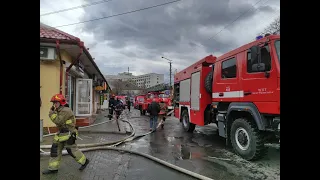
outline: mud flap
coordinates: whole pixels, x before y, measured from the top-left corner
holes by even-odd
[[[218,122],[218,126],[219,136],[226,138],[225,123],[225,115],[221,114],[218,114],[217,118]]]

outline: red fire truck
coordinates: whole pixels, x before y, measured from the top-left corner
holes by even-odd
[[[167,111],[169,111],[173,110],[172,101],[169,95],[165,94],[166,93],[162,93],[158,95],[160,96],[159,97],[158,102],[159,102],[163,101],[166,105],[167,109]]]
[[[143,102],[144,101],[144,97],[146,96],[142,95],[138,95],[136,96],[135,96],[134,100],[134,104],[133,105],[135,109],[139,109],[139,102]]]
[[[163,93],[161,92],[156,91],[154,92],[149,92],[144,96],[144,100],[139,102],[138,108],[143,116],[146,112],[148,107],[154,99],[158,102],[164,101],[166,103],[168,110],[172,110],[173,108],[171,103],[171,99]]]
[[[269,35],[264,37],[260,36],[257,40],[227,53],[217,58],[211,55],[204,58],[176,74],[174,78],[174,103],[175,110],[174,115],[180,120],[185,131],[193,132],[196,125],[203,126],[212,123],[217,125],[219,136],[226,138],[226,145],[230,143],[237,154],[248,160],[257,160],[264,156],[267,152],[267,148],[264,143],[275,141],[280,142],[280,35]]]

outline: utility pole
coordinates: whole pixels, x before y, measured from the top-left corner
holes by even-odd
[[[169,68],[170,76],[170,89],[171,91],[172,83],[172,62],[173,61],[169,60],[170,70]]]
[[[170,85],[170,89],[171,91],[172,83],[172,60],[168,59],[169,58],[161,57],[163,58],[169,61],[170,62],[168,62],[170,66],[169,67],[169,71],[170,75],[169,73],[170,77],[170,82],[169,87]]]
[[[129,74],[129,66],[128,68],[128,76]]]

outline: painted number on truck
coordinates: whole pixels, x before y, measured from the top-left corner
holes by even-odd
[[[257,95],[267,94],[271,94],[274,92],[272,91],[267,90],[267,88],[260,88],[258,89],[256,90],[258,91],[251,93]]]

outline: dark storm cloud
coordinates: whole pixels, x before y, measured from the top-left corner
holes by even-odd
[[[151,61],[158,59],[165,53],[172,53],[176,54],[174,57],[177,65],[182,65],[189,64],[191,58],[192,50],[196,48],[201,48],[205,51],[207,55],[214,51],[224,52],[236,45],[231,42],[225,43],[218,40],[209,39],[214,35],[240,15],[244,12],[248,11],[256,1],[236,0],[183,0],[176,3],[160,7],[112,18],[86,23],[84,25],[83,31],[93,32],[96,41],[107,41],[108,46],[115,49],[123,50],[122,54],[129,58],[138,58],[147,59]],[[154,5],[169,2],[169,0],[115,0],[110,2],[91,7],[85,8],[85,15],[82,20],[88,20],[105,16],[109,16]],[[237,24],[249,19],[259,12],[272,12],[276,11],[270,6],[266,5],[261,5],[257,11],[251,11],[243,15]],[[129,46],[136,46],[144,52],[142,53],[122,49]],[[206,28],[211,29],[212,33],[208,34],[201,33],[200,29]],[[154,72],[158,70],[164,71],[164,66],[157,67],[152,67]],[[87,1],[88,4],[93,1]]]

